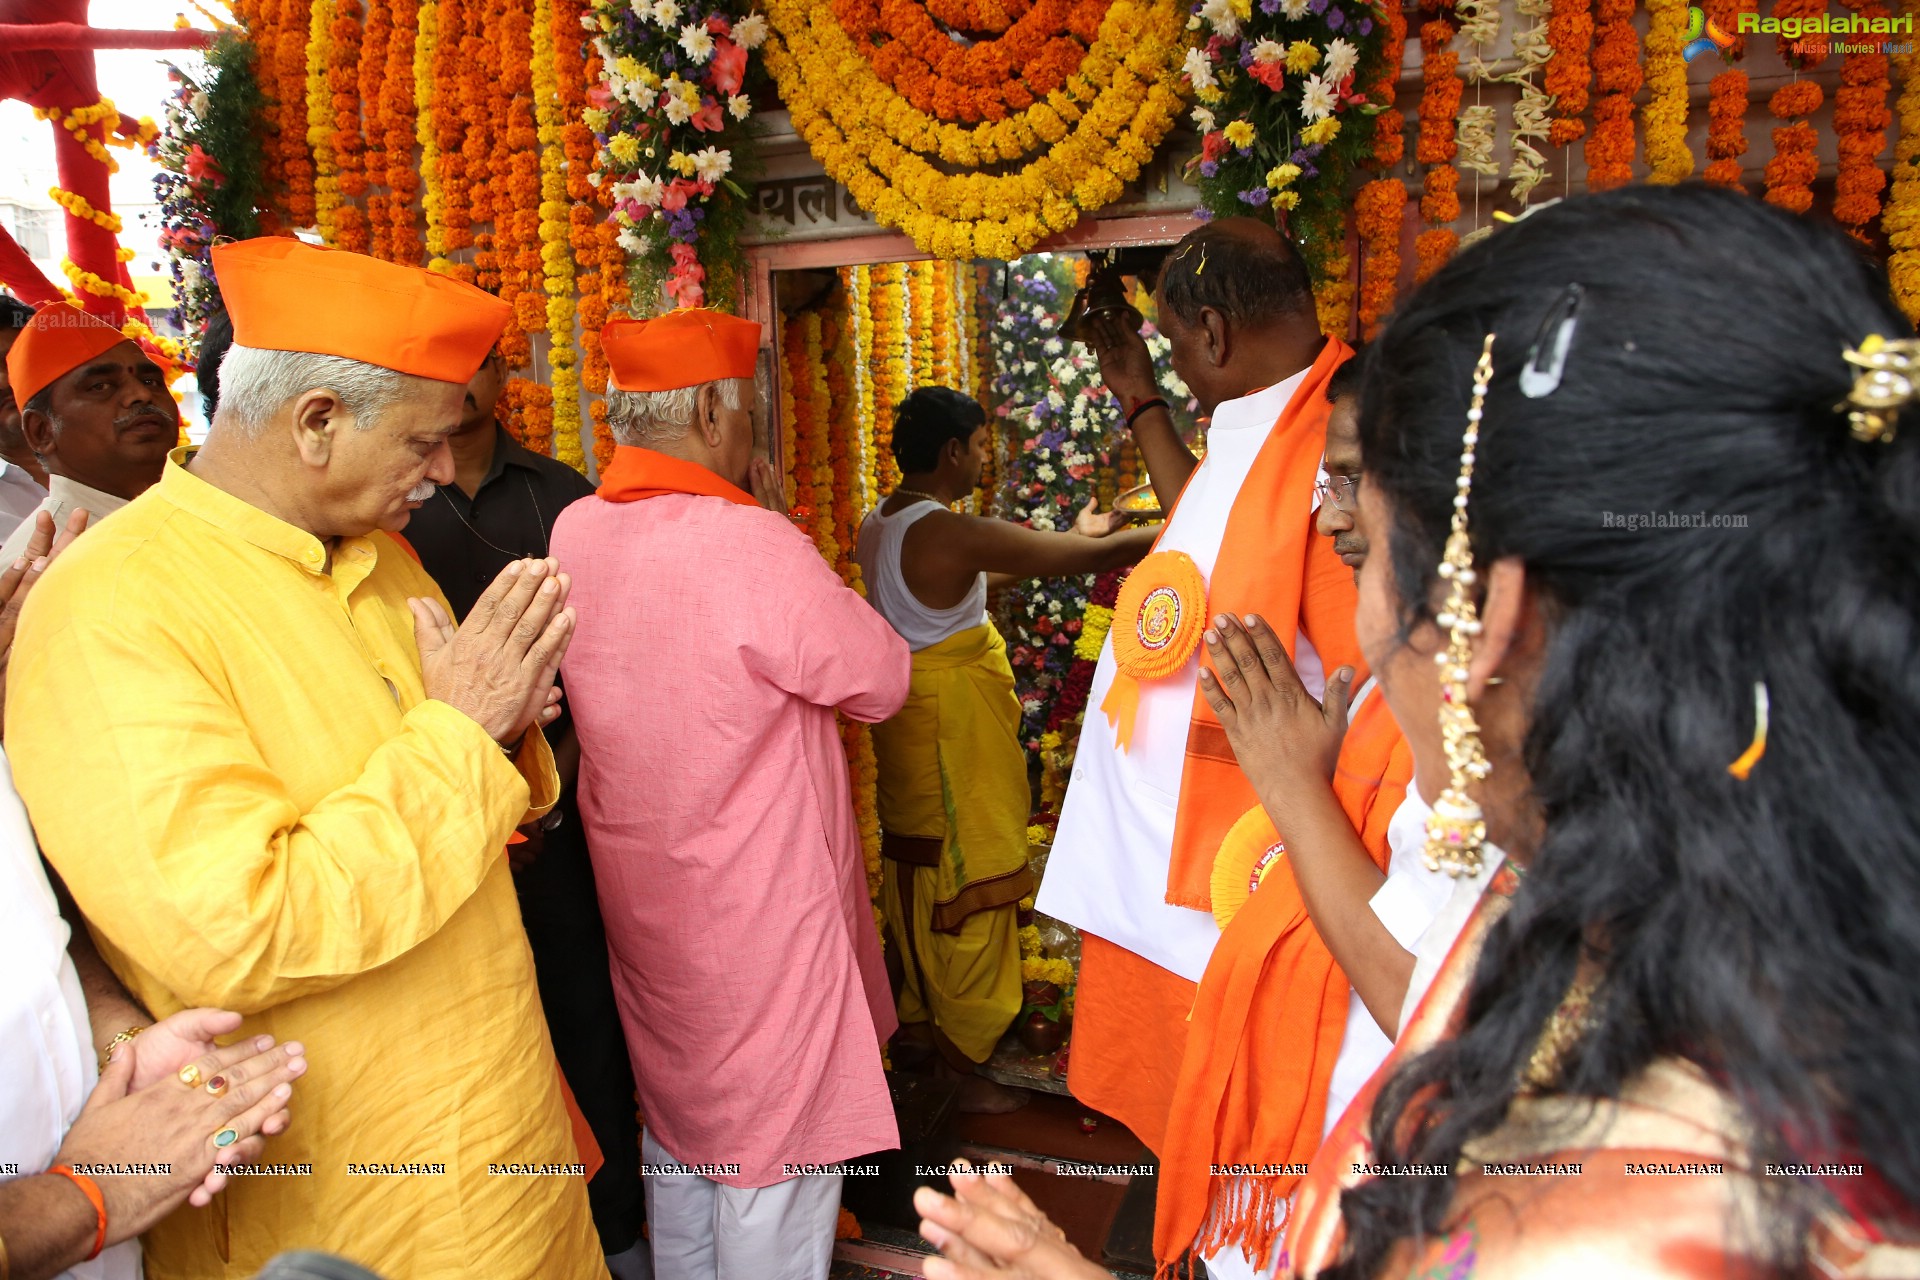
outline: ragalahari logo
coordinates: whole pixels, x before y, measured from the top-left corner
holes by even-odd
[[[1690,63],[1700,55],[1716,50],[1725,56],[1734,43],[1734,38],[1706,16],[1700,7],[1694,6],[1688,9],[1689,21],[1687,32],[1688,43],[1682,48],[1685,62]]]

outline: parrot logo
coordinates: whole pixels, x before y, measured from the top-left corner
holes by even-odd
[[[1690,6],[1688,12],[1687,44],[1683,48],[1683,60],[1689,64],[1697,57],[1710,51],[1718,51],[1724,58],[1734,43],[1734,37],[1728,34],[1714,22],[1706,18],[1703,10],[1697,6]]]

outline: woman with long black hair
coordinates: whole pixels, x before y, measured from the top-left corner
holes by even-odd
[[[1326,1279],[1423,1277],[1920,1275],[1920,471],[1920,406],[1907,411],[1920,361],[1881,274],[1844,238],[1733,192],[1688,186],[1628,189],[1564,202],[1467,249],[1408,300],[1370,350],[1362,394],[1362,524],[1371,542],[1356,625],[1363,649],[1414,749],[1437,858],[1465,871],[1493,844],[1509,856],[1387,1064],[1322,1147],[1290,1224],[1286,1270]],[[962,1178],[960,1202],[921,1197],[933,1241],[948,1253],[931,1277],[1070,1276],[1082,1265],[1007,1183]]]

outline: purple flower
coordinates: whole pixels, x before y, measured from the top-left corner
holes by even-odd
[[[1265,186],[1239,192],[1238,197],[1242,202],[1255,207],[1261,207],[1266,205],[1270,198],[1270,193]]]
[[[1309,11],[1317,15],[1324,13],[1328,7],[1329,0],[1309,0]]]
[[[1357,24],[1357,30],[1359,35],[1363,37],[1370,35],[1374,25],[1370,17],[1362,17]]]
[[[1218,163],[1214,161],[1203,161],[1199,167],[1199,170],[1202,176],[1208,178],[1213,178],[1218,175],[1219,167]]]
[[[1326,25],[1331,30],[1340,30],[1345,24],[1345,14],[1337,8],[1329,8],[1325,16]]]
[[[1281,0],[1260,0],[1259,6],[1263,14],[1271,17],[1279,11]]]
[[[1195,208],[1192,212],[1193,219],[1203,223],[1212,221],[1213,215],[1212,211],[1204,206],[1200,206]]]
[[[1289,156],[1289,162],[1298,165],[1304,166],[1308,159],[1308,153],[1306,149],[1302,148],[1296,150]]]

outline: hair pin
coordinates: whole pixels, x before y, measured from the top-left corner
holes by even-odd
[[[1916,397],[1915,373],[1920,367],[1920,341],[1913,339],[1889,340],[1876,333],[1868,335],[1858,348],[1844,350],[1843,359],[1857,369],[1854,386],[1840,408],[1851,408],[1848,419],[1854,437],[1864,442],[1890,442],[1894,436],[1899,412]]]
[[[1203,273],[1207,262],[1207,251],[1206,246],[1202,243],[1200,260],[1195,270],[1195,275],[1197,276]]]
[[[1560,385],[1576,327],[1578,311],[1584,296],[1584,287],[1576,282],[1566,286],[1550,309],[1532,346],[1519,375],[1519,387],[1523,395],[1534,400],[1554,393]]]
[[[1727,767],[1727,772],[1737,779],[1744,781],[1748,778],[1754,766],[1762,757],[1766,751],[1769,717],[1769,696],[1765,682],[1754,682],[1754,715],[1755,725],[1753,738],[1744,752]]]

